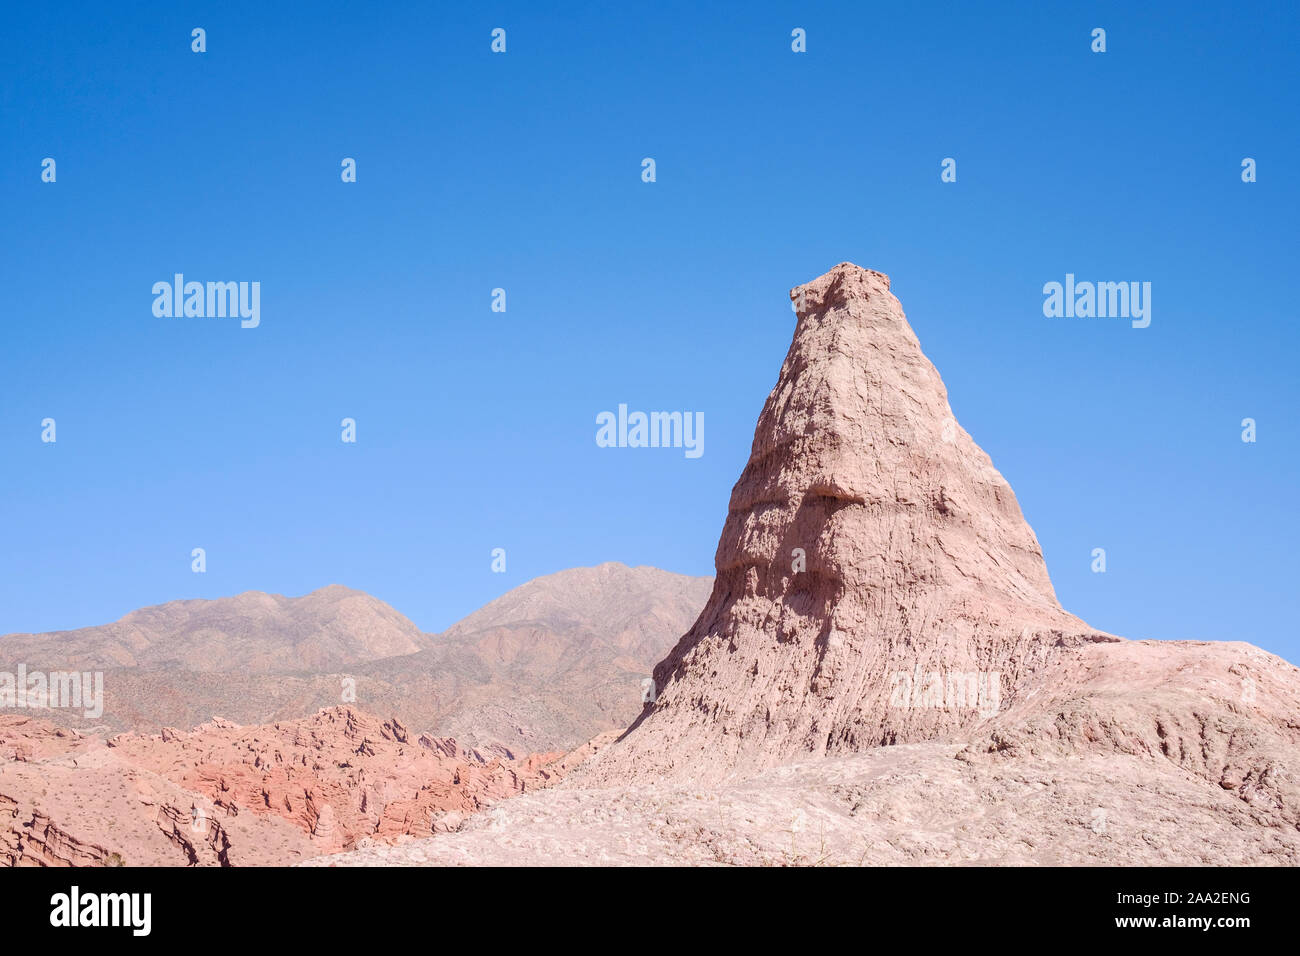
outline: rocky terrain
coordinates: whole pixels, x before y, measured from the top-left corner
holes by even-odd
[[[775,863],[1300,863],[1300,670],[1244,643],[1130,641],[1092,629],[1058,604],[1038,544],[1005,480],[953,416],[940,376],[924,355],[884,275],[846,263],[791,293],[798,316],[792,346],[758,421],[750,459],[733,491],[717,554],[714,589],[700,617],[654,671],[660,694],[617,741],[600,748],[556,789],[500,805],[448,837],[321,862],[466,862],[494,857],[498,862]]]
[[[883,747],[852,756],[820,758],[765,770],[733,782],[709,787],[677,782],[594,788],[568,784],[502,801],[463,823],[455,833],[307,860],[311,866],[437,865],[600,866],[754,865],[765,866],[1017,865],[1030,866],[1166,865],[1300,865],[1300,837],[1292,827],[1279,826],[1265,797],[1238,795],[1138,755],[1025,756],[1003,762],[973,759],[961,744],[923,743]]]
[[[590,739],[611,728],[624,729],[641,707],[641,682],[703,605],[711,580],[612,564],[561,572],[521,585],[439,635],[425,634],[385,603],[336,585],[296,599],[253,592],[216,601],[182,601],[134,612],[113,625],[47,635],[8,635],[0,639],[11,670],[104,669],[104,713],[96,719],[64,708],[21,708],[0,715],[0,865],[272,865],[444,831],[495,801],[558,781],[593,750]],[[340,703],[348,679],[352,702]]]
[[[455,740],[413,733],[395,719],[381,720],[351,708],[338,707],[295,721],[246,728],[218,718],[190,731],[165,730],[161,735],[120,734],[107,740],[25,717],[0,716],[0,863],[11,865],[281,865],[318,855],[448,829],[493,801],[556,782],[567,769],[556,753],[522,758],[503,750],[483,751],[462,748]]]

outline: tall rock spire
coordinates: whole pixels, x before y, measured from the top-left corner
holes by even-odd
[[[795,758],[929,738],[988,719],[1003,705],[1011,681],[1040,641],[1082,638],[1093,631],[1059,607],[1036,537],[1021,513],[1014,494],[987,456],[954,420],[940,376],[923,352],[885,275],[843,262],[826,274],[790,292],[798,318],[791,347],[757,423],[750,459],[734,488],[716,556],[717,577],[710,600],[694,626],[654,672],[659,695],[602,764],[615,773],[660,775],[682,770],[697,780],[725,775],[735,764],[767,765]]]

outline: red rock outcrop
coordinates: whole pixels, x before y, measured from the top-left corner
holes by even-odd
[[[217,718],[190,731],[169,730],[159,735],[118,735],[107,741],[23,717],[0,716],[0,818],[0,865],[147,865],[220,866],[292,863],[312,856],[451,828],[447,819],[461,820],[492,802],[560,779],[570,767],[555,761],[561,754],[536,754],[523,758],[461,749],[453,739],[414,735],[397,719],[382,720],[351,708],[337,707],[297,721],[245,727]]]
[[[108,865],[112,854],[106,847],[79,839],[64,830],[42,811],[33,809],[28,820],[22,820],[18,801],[0,794],[0,861],[9,866],[93,866]]]
[[[347,848],[364,838],[388,840],[402,835],[428,835],[439,815],[449,811],[471,814],[491,802],[546,783],[558,775],[542,768],[561,754],[535,755],[525,762],[460,749],[454,740],[420,735],[413,740],[410,731],[397,719],[381,720],[349,707],[336,707],[304,719],[249,727],[213,722],[166,740],[158,736],[118,735],[113,747],[134,765],[150,769],[188,791],[202,795],[219,811],[281,816],[310,837],[317,853]]]

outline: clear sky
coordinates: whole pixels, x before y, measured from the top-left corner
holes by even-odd
[[[141,605],[255,589],[297,595],[332,582],[367,590],[434,631],[537,574],[612,560],[708,575],[729,497],[794,328],[786,291],[846,259],[887,273],[963,424],[1011,483],[1043,546],[1061,603],[1097,627],[1132,637],[1242,639],[1300,661],[1297,486],[1297,86],[1295,4],[1062,3],[982,4],[415,4],[378,16],[364,5],[320,3],[293,14],[266,4],[11,5],[0,41],[0,222],[5,302],[0,371],[0,632],[103,624]],[[1070,273],[1082,280],[1151,282],[1153,322],[1044,317],[1042,285]],[[597,448],[595,415],[625,402],[634,409],[703,412],[705,450]],[[152,286],[180,271],[193,280],[261,282],[260,321],[154,317]],[[342,418],[357,420],[357,443],[340,441]],[[205,28],[207,52],[191,52],[191,28]],[[941,183],[941,160],[957,160],[957,182]],[[207,573],[190,571],[194,547],[206,548]],[[342,158],[356,159],[357,182],[341,182]],[[791,52],[794,28],[807,30],[807,53]],[[1244,157],[1256,159],[1258,182],[1242,183]],[[56,419],[56,443],[41,442],[42,419]],[[506,573],[492,573],[491,550],[506,549]],[[494,27],[506,29],[506,53],[490,51]],[[1106,53],[1091,52],[1093,28],[1106,29]],[[1092,573],[1093,548],[1106,549],[1107,572]],[[1245,417],[1257,420],[1257,442],[1240,440]],[[56,159],[56,182],[41,182],[43,158]],[[491,311],[492,289],[506,289],[506,312]],[[642,158],[655,158],[656,182],[642,182]]]

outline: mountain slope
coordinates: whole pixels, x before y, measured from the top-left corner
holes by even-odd
[[[204,672],[238,671],[250,674],[329,669],[392,656],[415,653],[429,643],[413,623],[383,602],[363,593],[336,584],[297,598],[252,591],[228,598],[175,601],[134,611],[112,624],[44,634],[11,634],[0,637],[0,646],[9,659],[36,662],[45,670],[60,668],[87,670],[127,667]]]
[[[180,601],[137,611],[110,625],[42,635],[11,634],[0,638],[0,650],[13,668],[23,661],[29,670],[104,670],[104,714],[86,718],[81,710],[24,711],[68,726],[156,732],[165,727],[190,728],[216,715],[245,725],[304,717],[326,707],[350,703],[398,718],[419,730],[452,735],[467,743],[499,741],[518,751],[568,749],[607,729],[624,727],[640,712],[641,682],[695,617],[709,593],[710,580],[611,563],[559,572],[525,583],[460,621],[442,635],[426,634],[389,606],[361,592],[333,585],[297,599],[252,592],[214,601]]]
[[[358,669],[365,679],[358,683],[358,694],[382,694],[376,709],[402,714],[425,710],[430,726],[464,740],[500,740],[512,748],[530,750],[574,747],[601,731],[625,727],[641,709],[641,682],[700,610],[712,582],[651,568],[608,563],[596,567],[571,569],[531,580],[463,619],[433,640],[433,647],[409,658],[376,662]]]

